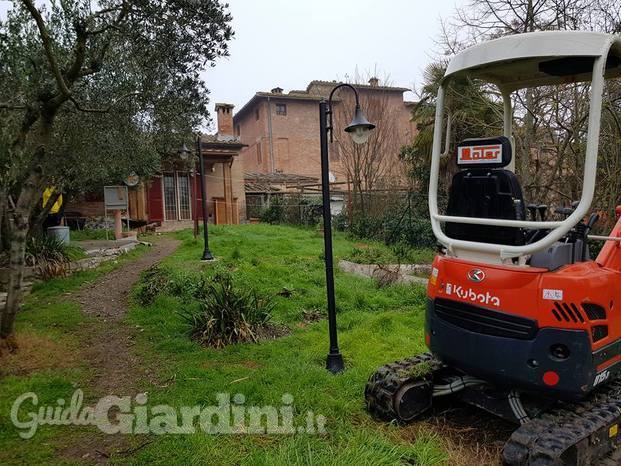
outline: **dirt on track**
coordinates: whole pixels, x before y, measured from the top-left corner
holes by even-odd
[[[151,379],[150,369],[144,366],[133,350],[136,329],[125,324],[122,320],[128,310],[130,292],[138,280],[142,271],[159,262],[175,250],[180,242],[166,237],[161,237],[154,242],[151,248],[136,260],[124,264],[73,294],[71,299],[78,303],[82,311],[93,318],[84,324],[80,332],[84,339],[85,345],[83,356],[92,372],[88,385],[82,388],[85,394],[85,405],[90,404],[107,395],[134,396],[140,392],[138,384],[140,380]],[[106,435],[92,428],[88,433],[82,432],[67,440],[66,444],[59,448],[62,457],[70,460],[98,464],[106,464],[111,456],[131,452],[138,447],[134,445],[128,435]]]

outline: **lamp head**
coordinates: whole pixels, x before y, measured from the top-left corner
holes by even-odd
[[[185,143],[184,143],[181,149],[179,149],[178,153],[181,159],[183,160],[187,160],[190,154],[190,152]]]
[[[375,128],[374,124],[370,123],[364,115],[359,105],[357,105],[355,110],[355,114],[351,122],[343,131],[350,133],[353,141],[358,144],[362,144],[366,142],[370,135],[371,130]]]

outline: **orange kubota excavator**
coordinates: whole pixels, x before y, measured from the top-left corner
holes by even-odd
[[[599,216],[590,212],[595,190],[604,80],[621,77],[621,37],[593,32],[557,31],[522,34],[493,40],[464,50],[450,61],[437,96],[429,194],[430,221],[440,246],[429,281],[425,331],[428,353],[386,365],[371,376],[365,390],[368,409],[379,418],[408,423],[428,411],[435,397],[449,396],[484,409],[519,425],[504,447],[502,462],[507,465],[592,465],[621,464],[621,382],[621,219],[607,238],[590,234]],[[568,207],[554,209],[555,219],[548,219],[548,206],[527,204],[516,176],[512,135],[512,92],[529,87],[562,85],[591,81],[591,92],[581,199]],[[466,140],[458,144],[455,156],[459,169],[452,180],[447,207],[441,214],[437,200],[444,120],[444,95],[450,81],[468,78],[480,79],[499,88],[504,104],[503,136]],[[606,242],[596,259],[590,256],[588,239]]]

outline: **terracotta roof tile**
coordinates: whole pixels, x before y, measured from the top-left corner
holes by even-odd
[[[295,174],[281,173],[245,173],[245,190],[249,193],[255,193],[280,192],[284,190],[288,187],[295,187],[301,184],[314,184],[319,182],[318,178],[309,176]]]

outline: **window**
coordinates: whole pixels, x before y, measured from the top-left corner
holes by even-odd
[[[287,109],[286,104],[281,103],[277,103],[276,106],[276,114],[286,116],[287,112]]]
[[[260,113],[258,108],[256,109],[255,110],[255,119],[258,120],[259,120],[260,116]]]
[[[235,131],[237,136],[240,136],[241,131],[239,123],[237,126],[236,124]]]
[[[262,163],[262,157],[261,148],[261,144],[259,143],[258,142],[256,146],[257,148],[257,163],[260,164]]]

